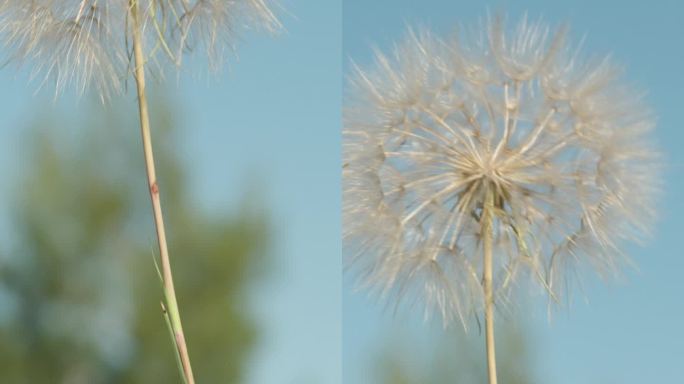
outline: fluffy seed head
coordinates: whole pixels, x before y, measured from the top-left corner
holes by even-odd
[[[82,92],[91,85],[103,100],[120,91],[131,70],[131,37],[130,0],[0,0],[0,40],[4,45],[7,62],[28,63],[33,64],[32,77],[40,78],[41,85],[52,79],[56,84],[57,93],[70,84]],[[198,50],[207,53],[211,69],[219,69],[226,47],[230,47],[244,29],[279,30],[280,24],[265,0],[137,0],[141,9],[147,62],[159,70],[168,62],[179,69],[185,55]]]
[[[345,98],[343,145],[343,237],[349,265],[359,275],[361,285],[402,301],[424,303],[426,317],[438,312],[445,324],[479,313],[483,304],[481,215],[487,193],[493,194],[493,237],[495,301],[500,306],[511,302],[513,287],[524,284],[540,287],[554,299],[565,297],[568,279],[579,266],[589,266],[603,276],[617,272],[627,258],[621,250],[624,240],[636,241],[647,235],[652,224],[659,180],[658,152],[648,136],[655,123],[639,94],[620,80],[620,71],[608,58],[586,59],[566,40],[566,28],[552,30],[544,24],[523,19],[514,28],[506,28],[501,18],[494,18],[474,32],[443,41],[426,31],[414,32],[389,55],[377,52],[372,70],[354,69]]]

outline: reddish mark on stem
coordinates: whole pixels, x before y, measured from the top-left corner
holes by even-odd
[[[159,189],[156,181],[151,185],[150,189],[152,194],[159,194]]]

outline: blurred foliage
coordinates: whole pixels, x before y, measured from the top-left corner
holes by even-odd
[[[460,330],[450,329],[436,344],[435,350],[427,354],[420,354],[417,349],[400,348],[389,346],[381,353],[376,372],[378,384],[480,384],[488,382],[484,346],[484,335],[476,332],[465,334]],[[522,330],[513,326],[509,326],[497,331],[497,360],[498,382],[502,384],[532,384],[537,382],[532,375],[528,349]]]
[[[17,182],[18,199],[10,215],[18,241],[0,257],[0,383],[32,384],[41,383],[89,384],[110,383],[180,383],[170,338],[160,310],[161,285],[153,260],[157,252],[135,112],[129,108],[92,106],[91,115],[78,118],[73,122],[44,118],[30,130],[26,162],[22,167],[23,180]],[[248,285],[264,272],[268,230],[264,213],[246,206],[234,216],[213,212],[209,214],[191,204],[187,177],[179,162],[173,115],[171,107],[160,105],[153,108],[153,131],[162,199],[169,235],[171,258],[180,306],[196,378],[199,383],[235,383],[241,381],[249,355],[257,340],[257,329],[247,307]]]

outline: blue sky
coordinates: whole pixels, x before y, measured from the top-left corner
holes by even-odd
[[[275,231],[272,248],[273,268],[268,281],[254,292],[253,306],[264,332],[249,369],[248,384],[341,383],[341,318],[340,197],[341,7],[340,1],[298,0],[280,0],[280,15],[287,32],[277,37],[254,33],[245,35],[237,49],[238,58],[233,58],[221,76],[194,80],[184,72],[177,87],[172,83],[168,89],[180,103],[178,111],[182,116],[182,155],[195,188],[194,198],[203,208],[235,210],[249,186],[259,185]],[[2,118],[0,122],[0,170],[3,180],[12,180],[18,169],[20,129],[35,115],[35,108],[50,108],[51,92],[48,88],[34,96],[35,87],[26,85],[26,72],[16,72],[11,66],[0,71],[0,100]],[[89,103],[75,103],[71,92],[56,106],[80,114]],[[0,198],[7,201],[12,186],[0,182]],[[11,228],[6,222],[1,228]]]
[[[684,192],[684,155],[680,149],[684,136],[681,89],[684,85],[684,49],[679,41],[684,34],[684,7],[681,2],[669,1],[634,2],[585,0],[569,2],[533,1],[507,1],[389,0],[379,1],[345,0],[343,12],[343,71],[347,74],[351,58],[363,67],[371,62],[372,46],[387,51],[393,42],[400,40],[408,26],[426,26],[440,33],[450,33],[458,24],[469,25],[486,16],[487,11],[503,11],[514,19],[526,12],[533,16],[542,16],[551,23],[569,22],[572,37],[578,39],[586,35],[586,52],[611,53],[626,69],[626,78],[648,92],[647,99],[658,115],[657,136],[666,155],[666,194],[661,203],[661,218],[653,239],[644,247],[628,248],[639,266],[639,271],[627,271],[625,278],[607,284],[590,279],[585,286],[586,301],[578,299],[570,310],[556,311],[549,323],[543,302],[534,303],[533,309],[520,314],[528,323],[535,369],[541,382],[553,384],[679,382],[684,374],[684,329],[684,308],[682,304],[684,260],[680,239],[683,228],[684,203],[680,197]],[[390,341],[424,347],[441,335],[439,327],[422,323],[404,314],[394,317],[380,305],[363,294],[353,292],[350,279],[345,278],[343,292],[343,370],[345,383],[371,383],[373,359],[381,345]]]
[[[285,11],[280,13],[287,32],[275,38],[263,35],[249,35],[238,47],[239,60],[233,60],[219,81],[206,82],[183,78],[180,85],[184,114],[197,125],[188,128],[185,154],[195,173],[199,193],[207,205],[238,203],[244,190],[234,186],[252,182],[259,184],[270,207],[275,231],[273,279],[255,293],[255,311],[259,314],[265,332],[250,370],[249,384],[275,383],[296,384],[341,383],[341,334],[340,177],[341,29],[341,5],[338,1],[285,0],[280,2]]]

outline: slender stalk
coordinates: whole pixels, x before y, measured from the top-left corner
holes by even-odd
[[[154,217],[157,238],[160,252],[161,270],[166,313],[173,335],[185,382],[189,384],[195,384],[186,343],[182,327],[173,281],[160,199],[160,194],[157,182],[151,137],[148,107],[146,95],[145,76],[144,68],[145,64],[139,7],[138,0],[129,0],[133,34],[133,44],[135,64],[134,76],[136,81],[142,139],[148,182]]]
[[[494,303],[492,283],[492,260],[493,222],[493,186],[489,183],[485,183],[485,201],[482,213],[481,227],[483,239],[483,284],[485,300],[485,316],[486,348],[488,372],[489,384],[497,384],[494,329]]]

